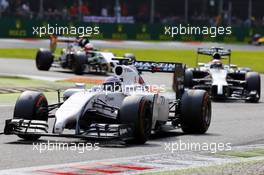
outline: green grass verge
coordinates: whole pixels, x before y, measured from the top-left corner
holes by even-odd
[[[62,82],[64,81],[55,82],[39,80],[33,80],[28,78],[16,77],[0,76],[0,89],[21,87],[25,88],[30,87],[34,88],[41,87],[43,88],[44,87],[55,89],[72,87],[76,85],[75,84],[70,82]],[[17,99],[21,93],[12,93],[8,94],[0,94],[0,105],[14,105]],[[46,92],[44,93],[46,96],[50,104],[51,103],[57,102],[57,92],[53,91],[55,92]],[[86,87],[89,88],[93,85],[87,83]]]
[[[38,50],[39,49],[23,49],[18,48],[16,49],[0,49],[0,57],[3,58],[10,58],[27,59],[35,59],[36,54]],[[57,49],[56,52],[56,54],[59,54],[61,50],[59,49]]]
[[[10,88],[22,87],[24,88],[31,87],[35,88],[40,87],[46,87],[51,88],[58,89],[62,87],[70,87],[74,85],[74,83],[59,82],[55,82],[38,80],[33,80],[28,78],[18,77],[1,76],[0,79],[0,85],[1,89]],[[13,93],[9,94],[0,94],[0,105],[14,105],[16,101],[17,98],[19,97],[20,93]],[[57,100],[57,92],[45,92],[47,93],[43,93],[47,96],[49,102],[56,102]]]
[[[264,161],[262,160],[241,160],[241,162],[224,164],[222,165],[211,166],[205,167],[193,168],[180,170],[170,171],[161,172],[149,173],[143,173],[141,174],[148,175],[194,175],[201,175],[224,174],[249,174],[254,174],[254,172],[258,172],[258,170],[253,168],[255,167],[259,167],[264,166]]]
[[[128,49],[122,49],[124,50],[116,49],[109,49],[107,50],[111,51],[119,56],[121,56],[125,53],[129,52],[135,54],[135,55],[139,60],[146,61],[153,61],[151,60],[162,62],[179,62],[187,64],[190,67],[194,67],[196,63],[196,53],[195,51],[167,50],[150,50]],[[264,52],[237,51],[233,51],[231,60],[232,64],[236,64],[240,67],[247,67],[251,68],[255,71],[264,73]],[[208,62],[210,61],[210,57],[206,56],[200,56],[199,58],[199,62]],[[225,60],[225,63],[227,63],[227,60]]]
[[[196,55],[196,51],[182,50],[153,50],[133,49],[106,49],[116,54],[117,56],[121,56],[125,53],[134,53],[138,60],[164,62],[179,62],[184,63],[191,67],[195,66]],[[264,52],[238,51],[233,51],[232,54],[232,64],[236,64],[240,67],[249,67],[258,72],[264,73]],[[37,49],[0,49],[0,57],[7,58],[21,58],[34,59]],[[211,58],[206,56],[201,56],[200,62],[208,62]],[[58,49],[57,54],[60,53]]]
[[[230,156],[235,157],[248,158],[260,156],[264,156],[264,149],[260,149],[260,148],[258,149],[254,149],[246,151],[233,151],[223,152],[222,155]]]
[[[15,103],[17,99],[20,95],[22,93],[14,93],[10,94],[0,94],[0,105],[15,105]],[[57,101],[57,92],[44,92],[44,94],[46,97],[49,103],[49,104],[56,103]]]
[[[35,80],[27,78],[21,77],[16,77],[4,76],[0,76],[0,88],[5,88],[12,87],[10,88],[19,87],[43,87],[56,88],[65,87],[69,87],[74,85],[74,83],[64,82],[56,82],[40,80]]]
[[[180,175],[199,174],[204,174],[208,175],[213,174],[222,174],[222,172],[232,172],[230,171],[239,172],[245,172],[251,167],[253,167],[257,165],[257,167],[262,166],[264,166],[264,161],[262,160],[255,160],[249,159],[247,158],[262,157],[264,156],[264,149],[260,148],[259,148],[254,149],[241,151],[229,151],[220,153],[219,155],[224,157],[229,156],[237,158],[241,161],[237,162],[219,165],[214,165],[206,167],[196,168],[192,168],[180,170],[170,171],[151,173],[146,173],[146,175],[152,174],[159,175]],[[248,171],[251,172],[252,170]]]
[[[35,55],[37,51],[37,49],[0,49],[0,57],[3,58],[12,58],[33,59],[35,58]]]

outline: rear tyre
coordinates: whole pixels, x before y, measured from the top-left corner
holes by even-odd
[[[246,89],[248,93],[249,93],[253,91],[254,91],[258,94],[254,97],[252,97],[248,100],[245,101],[250,102],[257,103],[259,101],[261,94],[261,79],[259,74],[255,72],[248,72],[246,75],[245,79],[246,81]]]
[[[151,134],[152,120],[152,114],[151,101],[144,97],[140,96],[127,96],[123,101],[122,105],[120,109],[120,119],[121,123],[126,124],[131,124],[132,127],[133,125],[133,136],[135,138],[131,141],[134,143],[140,144],[144,144],[149,138]]]
[[[54,60],[54,58],[52,54],[49,50],[43,49],[39,49],[36,56],[36,66],[38,70],[48,71],[50,68]]]
[[[33,91],[24,91],[17,100],[15,106],[13,118],[16,119],[36,120],[48,121],[48,103],[46,98],[42,93]],[[24,139],[27,140],[36,140],[40,138],[40,136],[32,135],[18,135],[19,137]]]
[[[186,70],[185,73],[184,81],[184,85],[186,88],[190,88],[191,89],[193,85],[193,72],[190,70]]]
[[[80,54],[75,54],[77,55],[73,55],[72,71],[77,75],[82,75],[84,73],[86,62],[86,57],[87,59],[86,55]]]
[[[180,109],[181,109],[181,126],[184,133],[193,134],[205,134],[208,129],[210,125],[211,119],[211,101],[209,96],[207,92],[203,90],[189,90],[185,91],[182,97]]]

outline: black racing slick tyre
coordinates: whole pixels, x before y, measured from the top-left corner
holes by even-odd
[[[36,56],[36,66],[38,70],[48,71],[50,68],[54,60],[54,57],[52,53],[51,52],[51,51],[44,49],[39,49]]]
[[[73,56],[72,71],[77,75],[82,75],[84,72],[86,65],[87,56],[83,54],[76,54],[74,55]]]
[[[151,101],[144,97],[140,96],[127,96],[123,101],[122,105],[120,109],[120,122],[124,124],[130,124],[133,128],[133,138],[132,142],[138,144],[144,144],[149,138],[151,134],[152,120],[152,108]]]
[[[193,72],[190,70],[186,70],[185,72],[184,81],[184,85],[186,88],[190,88],[191,89],[193,85]]]
[[[205,134],[208,129],[210,125],[211,121],[211,101],[209,96],[207,92],[203,90],[186,90],[183,95],[181,100],[181,104],[180,108],[181,112],[181,126],[184,133],[193,134]]]
[[[246,72],[246,76],[245,78],[246,82],[246,86],[245,88],[247,91],[249,93],[253,91],[254,91],[258,94],[256,96],[248,98],[250,99],[245,101],[250,102],[257,103],[259,101],[261,94],[261,80],[260,75],[256,72],[248,72],[247,74]]]
[[[19,97],[16,102],[13,117],[15,119],[20,119],[33,120],[37,120],[48,121],[48,103],[46,98],[42,93],[33,91],[24,91]],[[19,137],[24,139],[27,140],[36,140],[40,138],[40,136],[32,135],[18,135]]]

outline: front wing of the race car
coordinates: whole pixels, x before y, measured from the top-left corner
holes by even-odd
[[[213,85],[209,82],[212,80],[206,79],[202,79],[197,80],[193,80],[195,81],[199,81],[199,84],[194,86],[193,85],[193,89],[202,89],[206,91],[210,94],[211,98],[215,100],[244,100],[249,101],[252,99],[260,98],[258,97],[258,93],[255,91],[247,91],[244,86],[242,81],[242,84],[238,83],[236,83],[240,85],[232,85],[229,81],[229,85],[223,86],[220,87],[221,91],[221,94],[218,93],[219,86],[217,85]]]
[[[48,127],[48,122],[40,120],[34,120],[14,119],[8,119],[5,124],[4,133],[4,134],[8,135],[12,135],[12,134],[20,136],[41,136],[56,137],[79,138],[93,140],[128,140],[132,138],[132,133],[133,128],[129,125],[125,124],[116,124],[98,123],[94,123],[90,125],[87,129],[83,131],[78,134],[54,134],[53,132],[49,132],[48,130],[49,126]]]

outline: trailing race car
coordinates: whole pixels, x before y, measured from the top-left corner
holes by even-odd
[[[185,79],[184,83],[186,87],[193,89],[202,89],[207,90],[213,99],[240,99],[244,100],[248,102],[258,102],[260,98],[261,92],[261,79],[259,73],[253,72],[248,68],[239,68],[235,65],[231,64],[231,50],[227,50],[222,48],[214,48],[199,48],[197,52],[197,58],[196,60],[197,64],[197,68],[190,68],[186,70],[185,75]],[[212,60],[208,63],[198,63],[199,55],[207,55],[212,57]],[[228,64],[224,65],[221,61],[226,58],[228,59]]]
[[[255,34],[252,39],[251,43],[254,45],[260,45],[264,44],[264,36],[262,36],[259,34]]]
[[[90,139],[119,139],[123,141],[132,141],[135,143],[144,144],[149,138],[151,131],[155,131],[162,130],[163,126],[168,125],[173,129],[180,127],[186,133],[204,134],[208,129],[211,119],[211,102],[208,93],[203,90],[185,90],[183,85],[184,77],[184,66],[181,64],[169,63],[135,62],[129,64],[127,59],[123,59],[119,62],[124,62],[128,65],[119,65],[114,68],[115,76],[107,78],[104,84],[101,86],[90,89],[80,88],[74,88],[66,90],[63,94],[64,101],[56,104],[49,105],[45,96],[40,92],[27,91],[22,93],[18,99],[15,106],[13,119],[7,120],[5,125],[4,134],[14,134],[26,140],[38,140],[41,136],[68,137]],[[139,73],[145,71],[174,73],[173,82],[174,95],[167,96],[161,93],[151,91]],[[52,133],[48,133],[48,118],[55,117]],[[65,129],[72,129],[75,133],[69,134],[63,133]],[[57,110],[54,116],[53,110]]]
[[[93,46],[88,39],[84,38],[77,39],[73,38],[69,38],[57,37],[51,36],[50,41],[50,49],[42,49],[44,48],[39,49],[36,55],[36,67],[40,70],[48,71],[52,67],[61,67],[65,69],[71,69],[75,74],[82,75],[85,71],[90,72],[98,72],[103,73],[112,72],[113,67],[116,65],[117,61],[111,59],[115,57],[113,53],[109,52],[104,52],[96,50]],[[61,55],[57,59],[53,59],[57,56],[53,53],[55,53],[56,47],[58,42],[67,43],[67,47],[61,50]]]

